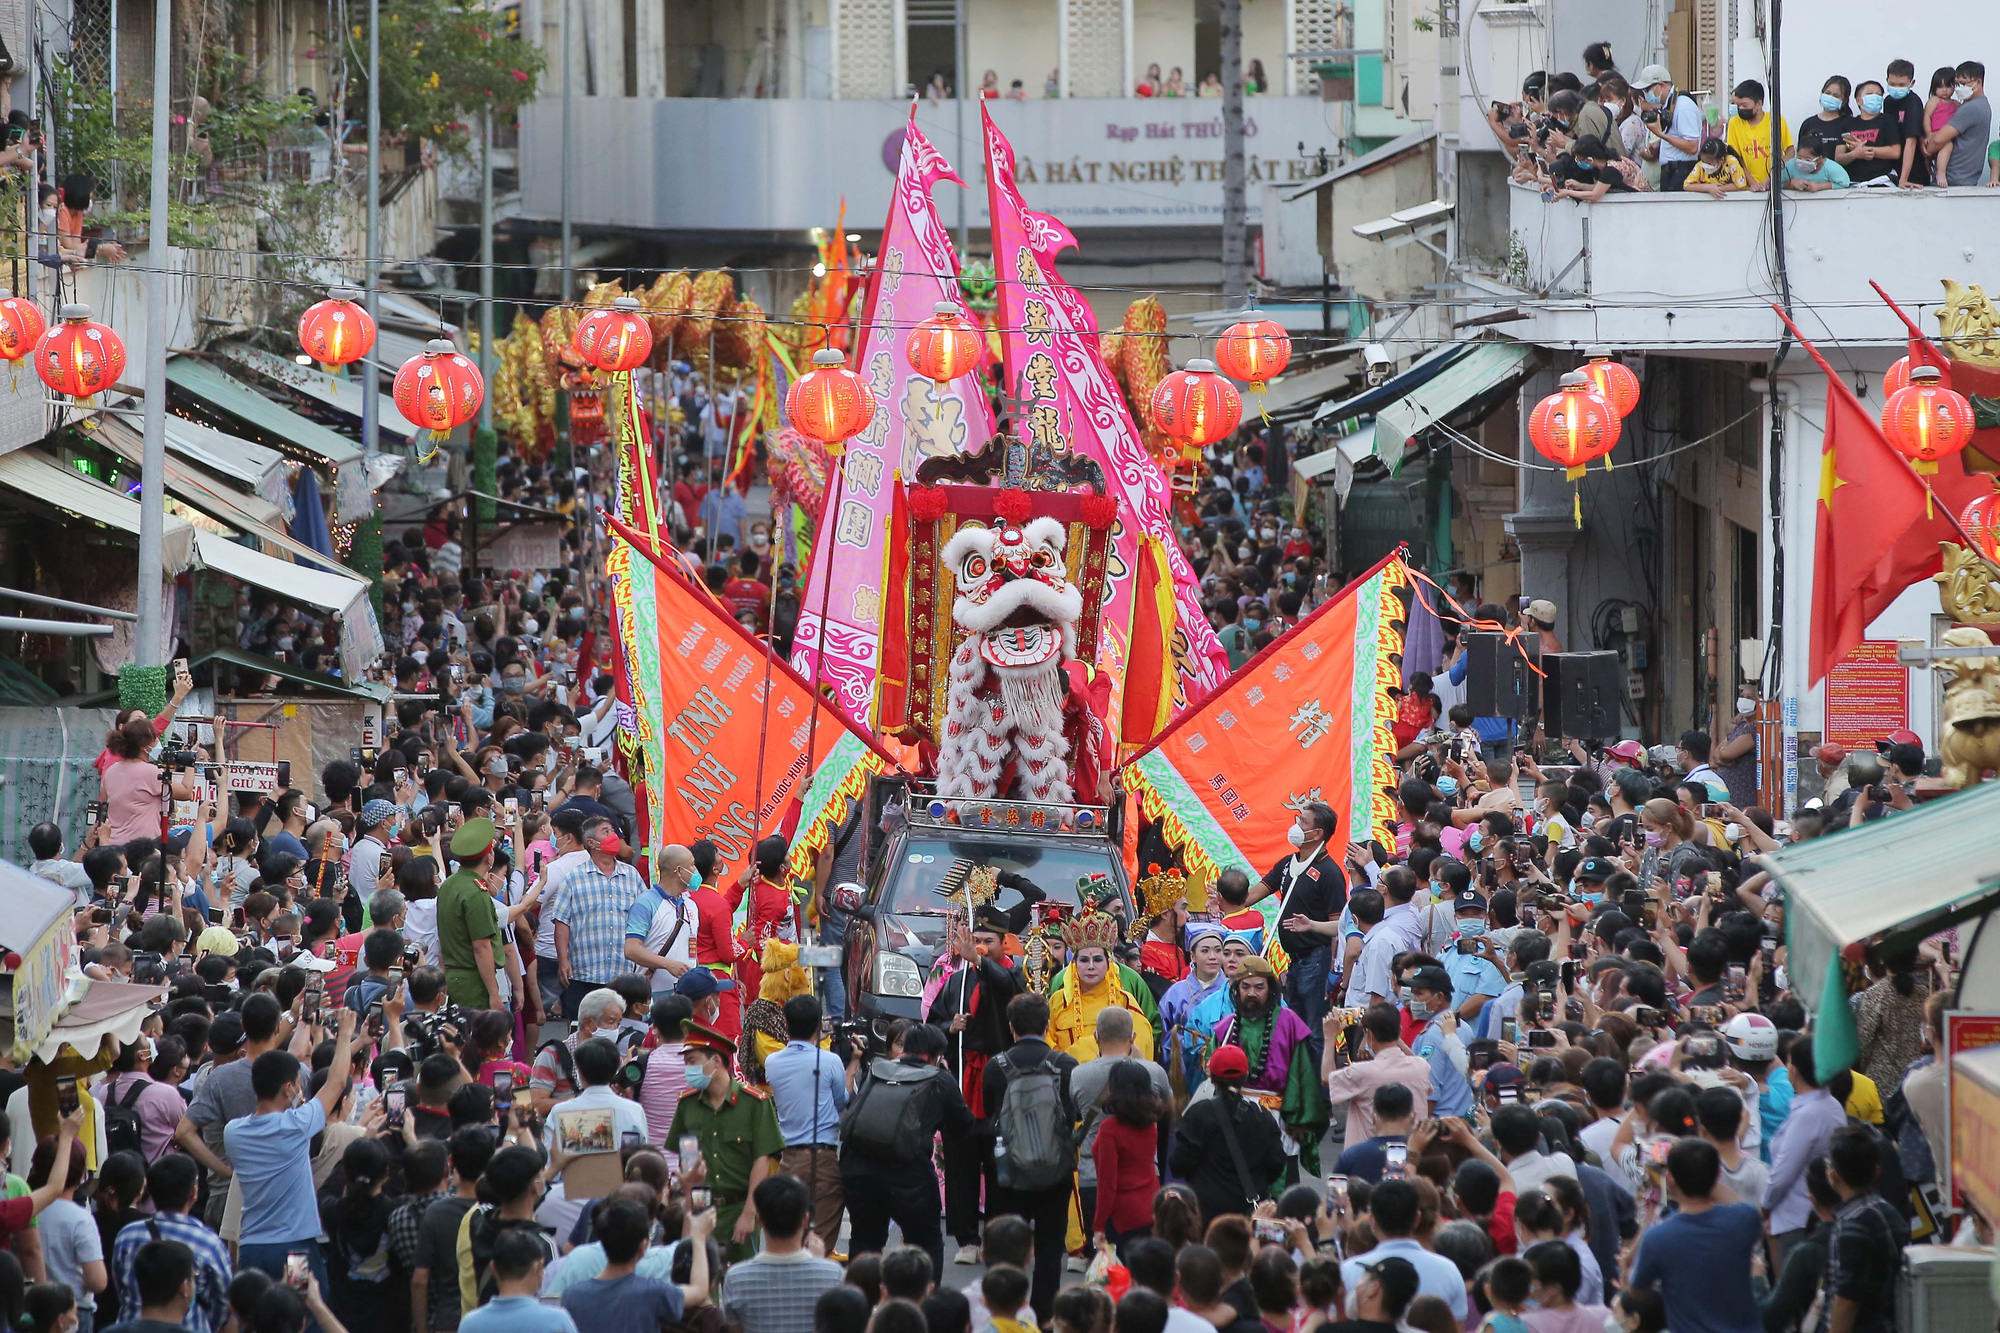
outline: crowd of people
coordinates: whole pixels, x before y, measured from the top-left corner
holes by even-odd
[[[1617,71],[1608,43],[1584,48],[1585,73],[1536,71],[1524,81],[1518,101],[1491,103],[1488,124],[1513,165],[1513,180],[1542,187],[1545,198],[1593,201],[1608,194],[1656,191],[1724,194],[1781,188],[1808,193],[1868,185],[1899,187],[2000,186],[2000,149],[1984,87],[1984,65],[1974,59],[1936,69],[1921,88],[1912,61],[1892,58],[1879,78],[1828,77],[1821,88],[1818,111],[1794,131],[1776,110],[1767,109],[1765,87],[1755,78],[1737,83],[1723,106],[1714,96],[1680,89],[1665,65],[1649,64],[1630,80]]]
[[[399,1331],[805,1333],[1389,1333],[1610,1333],[1891,1329],[1901,1246],[1990,1240],[1984,1218],[1947,1211],[1941,1023],[1956,981],[1953,934],[1880,959],[1854,999],[1859,1058],[1824,1069],[1786,962],[1783,895],[1760,858],[1907,809],[1926,756],[1911,733],[1886,736],[1877,753],[1817,752],[1827,796],[1786,824],[1756,805],[1752,684],[1725,733],[1596,747],[1469,711],[1461,623],[1446,616],[1443,654],[1398,697],[1396,819],[1384,837],[1311,802],[1291,813],[1290,855],[1258,876],[1229,868],[1135,931],[1129,892],[1085,902],[1053,937],[1046,985],[1023,968],[1026,912],[990,905],[950,927],[912,1007],[855,1024],[839,969],[803,966],[806,945],[845,945],[843,839],[795,878],[784,838],[765,839],[739,875],[710,843],[637,849],[632,789],[616,775],[593,525],[579,522],[568,569],[489,575],[470,568],[447,513],[388,542],[388,634],[397,704],[381,745],[260,794],[214,795],[201,781],[208,739],[173,722],[190,677],[158,717],[128,709],[104,744],[100,808],[81,849],[51,823],[31,830],[32,872],[72,890],[87,974],[165,988],[139,1038],[60,1065],[53,1090],[1,1060],[0,1316],[29,1333]],[[1185,532],[1213,625],[1237,667],[1328,595],[1328,553],[1282,504],[1286,443],[1276,428],[1214,451]],[[694,402],[666,496],[671,524],[753,629],[782,632],[769,527],[717,502],[705,403]],[[586,516],[607,482],[596,458],[571,475],[505,464],[506,493]],[[1553,605],[1483,603],[1463,573],[1449,587],[1473,618],[1553,639]],[[256,609],[249,639],[281,652],[289,622]]]

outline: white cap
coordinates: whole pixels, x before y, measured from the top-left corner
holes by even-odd
[[[1634,87],[1647,88],[1659,83],[1673,83],[1673,76],[1665,66],[1655,63],[1642,68],[1632,82]]]

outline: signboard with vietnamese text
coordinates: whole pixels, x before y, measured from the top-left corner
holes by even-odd
[[[232,792],[246,792],[275,795],[279,791],[278,768],[276,763],[233,761],[224,766],[226,788]]]
[[[1959,1078],[1956,1057],[1967,1052],[2000,1047],[2000,1013],[1952,1010],[1944,1014],[1946,1059],[1945,1074],[1947,1105],[1954,1108],[1951,1113],[1952,1127],[1948,1149],[1948,1161],[1936,1164],[1939,1179],[1952,1182],[1951,1205],[1954,1211],[1962,1210],[1964,1196],[1956,1175],[1962,1158],[1965,1166],[1993,1174],[1996,1196],[2000,1198],[2000,1160],[1984,1149],[1975,1149],[1962,1144],[1959,1137],[1957,1103]],[[1993,1140],[1987,1147],[2000,1150],[2000,1140]]]
[[[1898,662],[1895,640],[1865,640],[1829,671],[1826,681],[1825,740],[1850,748],[1870,749],[1889,732],[1910,726],[1909,670]]]
[[[526,571],[559,568],[564,564],[562,545],[562,525],[555,522],[516,522],[500,531],[490,539],[482,553],[482,566],[498,571],[517,570]]]
[[[13,996],[15,1041],[13,1053],[16,1063],[24,1065],[49,1034],[65,1007],[69,988],[69,973],[76,954],[76,939],[71,915],[64,911],[22,955],[20,965],[13,978]]]

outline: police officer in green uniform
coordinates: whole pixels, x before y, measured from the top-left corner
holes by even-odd
[[[503,956],[501,934],[496,905],[483,880],[491,863],[498,830],[491,819],[482,817],[467,821],[452,837],[449,850],[458,868],[439,888],[437,903],[437,930],[449,998],[462,1008],[483,1010],[497,1007],[500,995],[498,973]]]
[[[786,1146],[772,1105],[765,1094],[734,1079],[729,1070],[737,1045],[721,1033],[692,1020],[685,1022],[683,1044],[688,1092],[679,1098],[667,1141],[671,1150],[685,1134],[699,1139],[702,1167],[717,1210],[716,1233],[727,1244],[727,1258],[732,1262],[753,1257],[757,1218],[748,1194],[772,1172],[774,1162]]]

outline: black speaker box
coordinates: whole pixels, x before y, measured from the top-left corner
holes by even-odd
[[[1617,653],[1609,651],[1551,653],[1539,659],[1544,675],[1542,722],[1547,736],[1606,741],[1618,735],[1625,689],[1624,669]]]
[[[1529,721],[1536,715],[1540,700],[1537,686],[1540,680],[1528,664],[1530,660],[1539,660],[1539,640],[1530,633],[1510,642],[1506,635],[1496,632],[1472,632],[1467,637],[1466,701],[1475,717],[1495,717]]]

